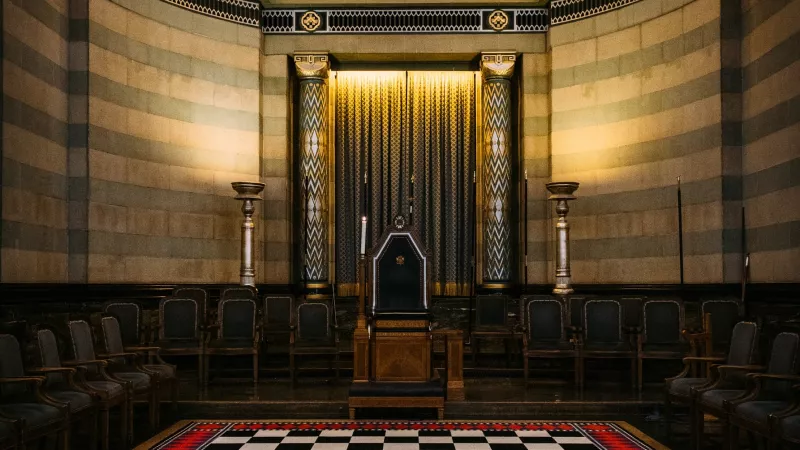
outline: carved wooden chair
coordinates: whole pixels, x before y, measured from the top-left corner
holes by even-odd
[[[623,308],[621,302],[615,299],[593,299],[585,302],[583,312],[583,325],[578,343],[579,381],[579,386],[583,387],[585,379],[585,360],[590,359],[628,359],[630,363],[630,370],[631,386],[634,387],[636,382],[637,360],[636,349],[633,343],[632,331],[623,324]]]
[[[141,307],[138,303],[128,300],[113,300],[104,303],[102,309],[105,314],[115,317],[119,323],[123,343],[126,347],[143,345],[149,340],[148,335],[150,330],[148,325],[144,319],[144,313]]]
[[[126,347],[122,346],[121,334],[118,322],[115,317],[102,317],[101,322],[106,352],[110,354],[126,354],[131,355],[129,359],[135,361],[136,365],[148,373],[155,383],[155,389],[156,405],[160,405],[160,393],[157,388],[164,385],[169,386],[170,390],[173,409],[177,409],[177,402],[179,383],[176,366],[165,362],[160,358],[159,347],[134,346]],[[148,363],[140,363],[147,356],[154,362]],[[156,410],[157,420],[160,416],[158,406]]]
[[[293,322],[294,300],[292,296],[288,295],[268,295],[263,298],[262,321],[262,334],[265,347],[264,353],[272,352],[272,347],[279,347],[288,353],[288,348]]]
[[[519,336],[515,331],[514,324],[510,323],[508,315],[509,298],[504,295],[478,295],[475,299],[475,307],[473,323],[473,330],[470,337],[470,343],[473,366],[477,365],[477,360],[480,349],[480,341],[487,339],[503,339],[507,359],[506,364],[510,363],[512,345]]]
[[[202,384],[206,378],[204,361],[206,338],[205,332],[206,328],[205,321],[207,304],[204,290],[199,293],[186,292],[186,296],[175,296],[162,299],[159,304],[158,321],[158,334],[154,345],[160,348],[160,355],[167,356],[197,356],[197,362],[198,382]]]
[[[89,441],[92,449],[96,448],[97,440],[97,413],[100,400],[100,396],[85,386],[82,382],[82,377],[76,373],[76,369],[61,366],[58,346],[55,336],[50,329],[38,329],[35,335],[36,346],[34,353],[38,354],[38,367],[25,370],[31,374],[45,377],[43,387],[46,394],[57,401],[68,405],[71,424],[83,424],[89,432]],[[107,433],[103,439],[108,439]],[[68,427],[67,431],[72,432]]]
[[[90,391],[97,402],[100,413],[100,427],[101,445],[103,450],[109,450],[109,439],[110,411],[114,408],[119,408],[121,436],[124,442],[128,437],[129,402],[126,383],[110,377],[105,370],[106,362],[101,360],[67,361],[61,360],[58,344],[58,340],[54,331],[45,327],[37,331],[37,341],[40,351],[43,368],[54,369],[69,366],[77,370],[76,377],[82,387]]]
[[[335,366],[335,376],[338,381],[340,368],[339,353],[339,334],[334,322],[333,309],[327,302],[305,301],[296,306],[295,321],[291,329],[290,342],[290,372],[293,386],[296,385],[297,373],[297,357],[314,355],[321,356],[329,356]]]
[[[26,376],[19,342],[12,334],[0,334],[0,417],[14,422],[12,430],[19,445],[26,445],[54,434],[58,436],[61,450],[69,449],[69,406],[48,396],[42,388],[45,381],[44,377]]]
[[[208,340],[205,350],[205,384],[208,380],[210,357],[214,355],[235,356],[251,355],[253,363],[253,382],[258,383],[259,369],[258,358],[260,346],[260,325],[258,321],[258,311],[255,299],[249,298],[239,298],[234,296],[220,300],[218,307],[217,323],[211,326],[216,332],[216,337]]]
[[[710,314],[710,320],[706,325],[705,332],[709,334],[706,343],[706,347],[704,350],[705,356],[724,356],[729,346],[732,336],[732,331],[736,324],[742,320],[744,316],[744,311],[742,303],[737,299],[708,299],[701,302],[701,317],[705,317]]]
[[[770,417],[774,415],[780,417],[793,409],[792,394],[792,386],[800,382],[798,374],[797,356],[800,348],[800,337],[795,333],[780,333],[773,342],[772,351],[766,373],[750,373],[746,375],[750,382],[749,390],[746,395],[724,401],[724,409],[728,417],[728,436],[729,448],[733,450],[738,449],[739,434],[742,429],[768,440],[771,434],[771,428],[775,419]]]
[[[645,301],[642,307],[643,327],[637,335],[637,371],[638,389],[642,390],[644,360],[648,359],[663,360],[681,360],[685,357],[690,355],[691,348],[684,335],[685,327],[685,309],[682,301],[671,299],[653,299]]]
[[[529,359],[534,358],[545,359],[572,359],[575,383],[580,383],[578,354],[574,344],[574,335],[575,329],[567,323],[567,309],[561,300],[551,297],[544,298],[531,296],[523,296],[520,300],[523,334],[524,379],[527,387],[529,376]]]
[[[683,359],[684,367],[683,371],[674,377],[665,379],[665,419],[669,430],[673,417],[673,405],[691,406],[692,400],[692,388],[699,388],[707,385],[713,381],[707,377],[689,377],[691,369],[695,362],[720,363],[731,366],[749,366],[752,360],[758,336],[758,332],[756,324],[752,322],[741,322],[733,328],[731,342],[727,357],[697,356],[691,356]]]
[[[69,321],[69,326],[75,358],[69,365],[88,365],[90,368],[94,361],[102,361],[100,381],[114,381],[125,386],[127,397],[127,422],[128,442],[132,442],[133,434],[133,399],[138,396],[147,398],[149,402],[150,420],[151,428],[155,428],[155,414],[156,406],[153,392],[154,386],[151,382],[151,375],[136,367],[130,367],[131,363],[135,365],[137,361],[130,361],[137,356],[129,353],[117,354],[98,354],[95,350],[94,341],[94,334],[92,328],[86,320],[79,319]]]
[[[793,393],[791,406],[784,411],[770,415],[770,439],[767,449],[787,449],[800,448],[800,384],[795,384],[792,388]]]

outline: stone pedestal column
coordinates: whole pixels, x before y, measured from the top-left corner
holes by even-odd
[[[244,215],[241,231],[241,254],[240,277],[240,284],[247,286],[255,286],[254,248],[254,222],[252,217],[255,211],[255,206],[254,201],[261,200],[260,194],[264,188],[264,183],[256,182],[233,182],[232,187],[237,193],[236,199],[243,201],[242,211]]]
[[[546,187],[551,194],[548,199],[556,202],[556,212],[558,216],[556,224],[556,274],[555,286],[553,293],[557,295],[563,296],[572,294],[569,247],[569,225],[566,219],[567,214],[569,211],[568,200],[573,200],[577,198],[574,194],[580,184],[576,182],[553,182],[547,184]]]
[[[482,99],[483,127],[482,165],[483,203],[482,219],[483,225],[483,286],[502,288],[510,285],[512,274],[512,255],[510,205],[512,192],[511,162],[511,78],[514,73],[516,54],[507,52],[487,52],[481,54],[481,70],[483,81]]]
[[[302,185],[303,216],[301,225],[303,233],[303,277],[308,288],[315,289],[325,289],[329,286],[328,229],[329,224],[328,215],[328,150],[329,146],[328,137],[329,118],[328,113],[328,90],[329,58],[326,53],[310,52],[294,54],[294,60],[299,82],[299,106],[300,173]]]

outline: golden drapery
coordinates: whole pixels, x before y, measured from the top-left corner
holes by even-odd
[[[336,277],[340,295],[355,295],[357,291],[357,264],[362,204],[366,197],[366,213],[368,217],[367,246],[371,246],[399,213],[412,220],[419,231],[430,256],[435,295],[467,295],[469,291],[473,234],[471,216],[473,171],[475,166],[475,74],[471,72],[337,72],[336,77],[335,140],[336,190]],[[413,195],[413,216],[409,217],[409,204]],[[363,179],[367,171],[366,187]]]

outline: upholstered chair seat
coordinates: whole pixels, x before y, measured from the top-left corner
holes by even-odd
[[[122,380],[130,382],[134,390],[144,389],[148,389],[151,385],[151,381],[150,376],[144,373],[134,372],[114,372],[114,376]]]
[[[800,441],[800,415],[792,415],[781,420],[780,425],[780,429],[782,430],[782,434],[784,438],[794,441]]]
[[[125,394],[124,385],[111,381],[101,381],[89,380],[84,383],[87,387],[105,399],[110,399],[118,396],[122,396]]]
[[[215,339],[210,341],[207,346],[208,348],[219,349],[247,349],[253,347],[253,338],[245,339],[229,338],[231,339]]]
[[[201,347],[201,341],[196,339],[179,339],[181,340],[176,340],[160,341],[156,342],[157,346],[161,348],[165,353],[169,352],[171,350],[194,349],[198,352]]]
[[[159,377],[162,379],[171,378],[176,376],[176,371],[175,367],[171,365],[161,364],[144,364],[143,366],[148,370],[158,373]]]
[[[59,409],[53,406],[37,403],[15,403],[13,404],[4,404],[0,405],[0,414],[10,417],[19,418],[24,420],[27,427],[38,428],[46,427],[58,424],[64,419]]]
[[[92,399],[90,395],[83,392],[70,390],[48,389],[47,394],[52,398],[59,402],[68,404],[69,406],[70,413],[76,413],[92,406]]]
[[[786,409],[789,403],[788,398],[787,401],[776,400],[766,401],[755,401],[743,403],[739,405],[734,409],[734,413],[739,417],[754,423],[767,423],[769,415]]]
[[[709,380],[705,378],[676,378],[678,379],[671,380],[667,382],[669,391],[670,394],[689,397],[692,387],[699,387],[709,382]]]
[[[718,408],[724,408],[724,402],[738,397],[742,395],[744,391],[733,389],[728,390],[720,389],[716,389],[701,393],[699,400],[702,404],[712,406]]]

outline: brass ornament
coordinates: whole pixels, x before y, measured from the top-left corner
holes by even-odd
[[[504,11],[500,10],[495,10],[489,15],[488,20],[490,27],[496,31],[502,31],[508,26],[509,22],[509,17]]]
[[[405,260],[404,256],[401,255],[396,257],[396,264],[401,266],[404,265],[405,261]]]
[[[314,11],[308,11],[303,14],[300,21],[301,25],[305,31],[312,32],[318,29],[322,22],[321,17]]]
[[[330,66],[329,56],[324,53],[305,53],[299,52],[294,54],[294,60],[297,74],[300,79],[309,78],[327,79]]]
[[[494,78],[510,79],[513,75],[515,66],[516,54],[511,52],[485,52],[481,54],[481,62],[480,66],[483,79],[487,81]]]

